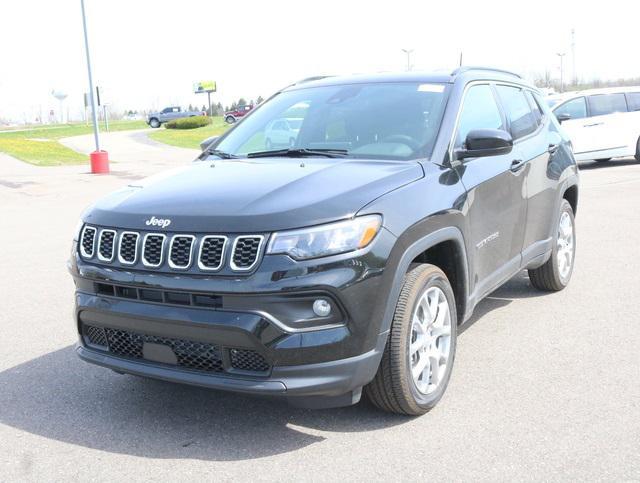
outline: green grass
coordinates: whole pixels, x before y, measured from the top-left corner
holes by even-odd
[[[195,129],[181,130],[160,128],[149,134],[150,138],[159,142],[170,145],[179,147],[199,149],[200,142],[209,137],[222,134],[230,127],[225,123],[222,117],[218,116],[213,118],[213,124]]]
[[[0,151],[23,161],[40,166],[52,166],[74,164],[82,164],[88,162],[87,155],[76,152],[64,146],[57,141],[61,138],[92,133],[92,127],[83,124],[72,124],[35,127],[22,131],[4,130],[0,132]],[[145,121],[113,121],[109,123],[110,131],[117,131],[147,128]]]

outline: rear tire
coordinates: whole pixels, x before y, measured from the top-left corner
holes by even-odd
[[[573,271],[575,256],[575,221],[573,211],[571,206],[567,200],[563,199],[561,204],[557,227],[554,234],[552,252],[550,259],[543,265],[535,269],[528,270],[529,277],[532,284],[535,288],[545,291],[559,291],[563,289],[568,285]]]
[[[423,263],[406,274],[398,301],[384,353],[374,380],[365,387],[365,394],[374,405],[385,411],[411,416],[422,415],[434,407],[444,394],[449,381],[455,356],[457,328],[457,317],[454,293],[446,276],[438,267]]]
[[[638,138],[636,146],[636,152],[635,157],[636,161],[640,162],[640,138]]]

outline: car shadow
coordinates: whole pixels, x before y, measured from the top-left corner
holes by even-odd
[[[0,423],[24,431],[58,441],[114,453],[153,458],[210,460],[215,461],[248,460],[290,452],[325,441],[324,432],[368,432],[391,427],[409,422],[410,418],[385,413],[373,407],[365,398],[357,406],[325,410],[306,410],[292,407],[280,400],[251,397],[125,375],[119,375],[109,370],[82,362],[76,357],[74,346],[68,346],[0,372]],[[509,304],[515,299],[544,294],[531,290],[526,272],[522,272],[479,304],[471,319],[460,329],[462,333],[491,311]]]
[[[63,442],[108,452],[153,458],[188,459],[224,461],[253,459],[290,452],[325,441],[322,432],[361,432],[377,430],[409,422],[410,418],[383,413],[364,401],[356,406],[329,410],[307,410],[291,407],[284,401],[258,398],[118,374],[106,369],[84,363],[76,358],[74,346],[69,346],[0,372],[0,423],[34,434]]]
[[[538,290],[532,287],[527,271],[521,271],[507,282],[477,304],[471,317],[458,329],[458,335],[462,334],[486,315],[492,311],[511,304],[514,300],[544,296],[549,293]]]
[[[640,164],[633,158],[625,158],[623,159],[613,159],[609,161],[602,162],[592,161],[582,161],[578,163],[579,170],[587,170],[606,169]]]

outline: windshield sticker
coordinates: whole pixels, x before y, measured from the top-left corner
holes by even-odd
[[[425,92],[442,93],[444,90],[444,85],[438,84],[422,84],[420,85],[419,85],[417,90],[420,92]]]

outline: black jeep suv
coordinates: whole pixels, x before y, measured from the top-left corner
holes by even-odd
[[[82,359],[121,372],[231,391],[285,397],[294,404],[320,408],[358,403],[363,391],[375,405],[389,411],[417,416],[433,407],[444,394],[453,366],[458,328],[470,317],[476,303],[524,268],[534,288],[552,291],[564,289],[571,277],[575,250],[575,215],[578,197],[578,172],[568,140],[536,90],[513,73],[484,68],[461,68],[447,75],[414,73],[325,78],[294,84],[274,96],[209,145],[194,164],[126,187],[97,202],[84,214],[75,239],[69,268],[76,284],[75,319],[80,340],[76,350]],[[286,133],[284,145],[266,151],[264,130],[280,119],[295,119],[299,129]]]

